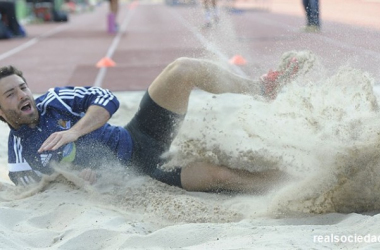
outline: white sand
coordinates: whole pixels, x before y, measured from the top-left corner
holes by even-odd
[[[313,73],[306,73],[286,87],[274,102],[269,104],[248,96],[228,94],[216,96],[195,90],[192,96],[188,115],[170,153],[175,157],[167,167],[195,159],[202,159],[250,170],[281,169],[296,177],[297,181],[276,188],[267,195],[232,195],[189,192],[162,184],[147,177],[136,176],[131,172],[124,176],[125,170],[111,163],[104,167],[103,175],[93,187],[84,183],[73,173],[61,172],[52,176],[39,185],[30,189],[16,188],[7,179],[7,151],[6,144],[8,129],[5,124],[1,124],[0,140],[4,142],[1,147],[0,226],[0,249],[230,249],[342,249],[363,248],[372,249],[380,246],[380,217],[375,213],[380,207],[379,193],[380,189],[380,118],[377,105],[377,93],[373,91],[373,80],[367,73],[345,67],[329,76],[319,64],[315,62]],[[122,104],[120,110],[112,119],[112,123],[122,125],[126,123],[135,112],[142,92],[117,93]]]

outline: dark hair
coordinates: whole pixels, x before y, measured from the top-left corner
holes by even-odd
[[[8,76],[15,75],[13,74],[17,75],[23,79],[26,84],[26,81],[24,77],[23,76],[23,72],[18,69],[15,67],[10,65],[10,66],[1,67],[0,70],[0,80]]]
[[[15,67],[10,65],[10,66],[1,67],[0,70],[0,81],[3,78],[13,75],[16,75],[22,78],[26,84],[26,81],[23,75],[22,71],[19,70]],[[0,117],[0,121],[6,122],[4,118],[1,115]]]

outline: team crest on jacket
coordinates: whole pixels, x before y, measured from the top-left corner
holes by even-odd
[[[69,125],[71,124],[70,121],[65,121],[61,119],[59,119],[58,122],[59,127],[63,129],[68,129],[72,126]]]

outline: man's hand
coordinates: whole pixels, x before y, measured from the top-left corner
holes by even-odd
[[[76,130],[71,129],[64,131],[56,132],[50,135],[43,143],[38,151],[38,153],[40,153],[44,151],[52,151],[56,150],[62,146],[75,141],[79,138],[80,134],[75,131]]]
[[[80,177],[86,181],[88,181],[91,185],[95,183],[97,180],[96,176],[96,172],[88,168],[85,169],[80,172],[79,177]]]
[[[88,108],[86,113],[73,127],[66,131],[55,132],[49,136],[41,146],[37,153],[40,153],[44,151],[56,150],[60,147],[68,143],[74,142],[80,137],[93,131],[101,127],[108,121],[110,117],[110,113],[104,108],[100,106],[93,105]]]

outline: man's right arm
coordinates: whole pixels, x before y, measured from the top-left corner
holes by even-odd
[[[93,131],[99,128],[105,124],[109,120],[110,116],[109,112],[104,108],[100,106],[92,105],[94,106],[89,107],[85,114],[73,127],[68,130],[53,133],[46,139],[37,152],[41,153],[45,151],[52,151],[56,150],[62,146],[75,141],[80,137]]]
[[[39,148],[38,152],[41,153],[45,151],[56,150],[62,146],[75,141],[80,137],[89,133],[99,128],[107,123],[111,116],[115,113],[119,106],[119,103],[117,99],[109,90],[96,87],[66,87],[62,88],[56,88],[49,91],[50,93],[41,104],[43,114],[45,106],[46,108],[45,100],[51,100],[52,97],[59,101],[60,103],[64,103],[65,108],[74,115],[82,117],[81,119],[68,130],[57,132],[50,135]]]

